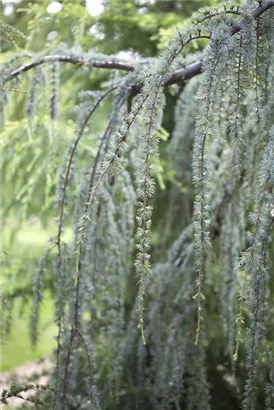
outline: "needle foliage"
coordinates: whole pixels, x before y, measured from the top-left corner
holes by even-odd
[[[274,1],[221,1],[196,11],[182,27],[175,28],[169,45],[147,57],[149,46],[142,55],[130,52],[125,60],[119,53],[110,55],[100,52],[101,42],[89,50],[80,31],[90,22],[87,10],[80,4],[72,4],[69,12],[66,4],[58,19],[72,19],[79,15],[81,24],[66,44],[62,42],[36,50],[31,46],[37,25],[44,17],[43,7],[34,3],[23,11],[29,16],[29,31],[24,49],[6,47],[1,67],[3,176],[3,208],[7,224],[12,220],[22,221],[34,215],[46,225],[56,221],[48,246],[33,272],[17,272],[29,278],[26,285],[4,289],[4,320],[11,321],[13,299],[22,297],[32,300],[32,312],[29,319],[32,344],[39,343],[39,321],[45,292],[50,291],[55,304],[56,346],[53,357],[54,367],[48,386],[13,386],[2,394],[2,402],[31,388],[37,388],[36,408],[60,410],[82,409],[203,410],[216,409],[273,410],[274,298],[274,250],[273,246],[274,190]],[[118,2],[111,2],[96,24],[108,36],[106,25]],[[148,19],[155,10],[137,4],[138,13]],[[6,24],[0,29],[15,42],[16,30]],[[4,256],[3,266],[8,272],[9,260]],[[171,16],[175,25],[176,1]],[[126,37],[121,36],[121,44],[126,44]]]

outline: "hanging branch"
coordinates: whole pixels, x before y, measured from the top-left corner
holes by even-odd
[[[107,312],[109,312],[109,317],[114,319],[113,327],[107,325],[105,334],[99,334],[97,353],[99,358],[106,353],[107,361],[103,360],[103,377],[111,375],[111,383],[116,383],[115,377],[121,373],[119,366],[121,366],[120,358],[116,359],[114,365],[119,368],[111,374],[111,370],[105,369],[105,365],[116,351],[110,346],[111,353],[106,352],[101,349],[105,342],[105,336],[108,348],[109,336],[113,337],[113,341],[123,356],[124,352],[118,341],[122,340],[124,328],[127,320],[127,306],[121,296],[124,291],[124,284],[116,298],[116,287],[112,288],[112,280],[102,279],[103,284],[99,292],[95,288],[95,292],[99,296],[99,300],[93,301],[92,297],[94,293],[93,286],[96,274],[93,270],[102,272],[105,278],[109,268],[111,274],[118,273],[118,279],[114,281],[115,287],[124,273],[120,266],[124,261],[124,255],[116,262],[119,255],[116,249],[123,248],[125,242],[132,236],[132,228],[129,235],[120,228],[120,221],[127,223],[127,212],[118,210],[118,206],[122,205],[125,200],[122,194],[120,199],[120,193],[113,189],[113,183],[108,184],[106,192],[111,201],[105,203],[112,206],[110,212],[106,211],[106,219],[98,218],[101,208],[101,199],[104,204],[104,198],[99,191],[111,167],[119,172],[123,164],[129,165],[127,161],[122,162],[124,150],[127,155],[129,151],[126,145],[128,134],[137,121],[136,133],[132,139],[137,138],[133,146],[135,156],[133,164],[137,172],[137,187],[136,191],[138,203],[137,208],[137,251],[136,261],[138,265],[136,270],[139,281],[138,302],[133,309],[133,314],[138,313],[138,326],[141,332],[144,345],[145,343],[143,327],[145,308],[144,300],[145,296],[145,281],[150,271],[150,240],[151,220],[150,215],[152,211],[150,200],[154,193],[154,180],[155,176],[153,158],[158,154],[158,142],[157,131],[161,125],[164,106],[164,86],[178,83],[194,77],[204,71],[204,93],[199,94],[202,108],[200,114],[196,120],[196,126],[199,132],[195,133],[196,155],[195,167],[197,170],[196,177],[196,184],[200,191],[200,195],[196,197],[194,213],[194,219],[197,223],[197,229],[193,231],[196,236],[196,244],[202,245],[197,264],[198,278],[196,282],[197,293],[195,297],[198,303],[198,323],[196,335],[196,343],[198,342],[200,329],[203,294],[202,288],[204,273],[207,273],[205,264],[207,257],[207,239],[215,226],[221,229],[227,222],[222,223],[223,212],[227,212],[228,208],[226,204],[231,205],[232,193],[229,186],[221,195],[223,189],[218,191],[217,198],[214,202],[213,211],[207,212],[207,198],[211,198],[210,194],[215,192],[215,184],[213,180],[212,188],[207,182],[207,175],[211,176],[210,172],[215,172],[215,168],[210,168],[211,162],[215,165],[215,146],[213,154],[209,149],[212,135],[214,140],[218,130],[211,131],[216,123],[210,117],[220,108],[218,104],[225,93],[229,94],[229,100],[224,100],[231,102],[232,109],[236,105],[238,110],[239,91],[236,95],[228,72],[224,71],[225,63],[232,67],[233,57],[233,51],[237,50],[237,41],[234,49],[231,37],[238,33],[244,33],[244,26],[245,20],[225,18],[221,25],[221,29],[213,24],[205,25],[205,28],[200,30],[198,25],[202,21],[216,17],[219,13],[203,13],[201,21],[194,22],[188,31],[179,31],[174,40],[166,51],[163,57],[159,58],[159,63],[154,66],[147,60],[142,60],[142,64],[150,64],[149,72],[139,75],[139,71],[142,67],[140,61],[136,62],[136,66],[120,62],[114,57],[102,57],[83,53],[82,57],[73,54],[64,56],[58,55],[44,56],[11,72],[4,81],[8,81],[37,66],[44,64],[56,64],[56,61],[67,62],[80,67],[91,67],[122,70],[133,73],[114,81],[116,85],[120,80],[127,79],[121,88],[118,100],[117,107],[121,107],[128,98],[127,112],[122,120],[118,109],[114,108],[107,126],[98,146],[96,156],[92,160],[88,180],[84,179],[86,185],[81,185],[79,201],[82,201],[83,195],[82,186],[86,189],[85,198],[80,204],[77,213],[83,206],[83,214],[75,228],[76,249],[71,248],[71,251],[76,250],[74,273],[75,277],[74,288],[71,280],[68,296],[74,295],[69,303],[68,322],[66,319],[68,299],[58,299],[56,305],[56,319],[59,329],[57,341],[57,358],[56,362],[58,388],[56,388],[55,397],[58,397],[58,405],[53,407],[66,409],[74,406],[70,402],[69,391],[75,392],[82,381],[82,374],[77,373],[82,365],[82,357],[87,359],[85,369],[89,376],[88,386],[92,389],[96,382],[96,367],[93,363],[89,343],[85,336],[90,335],[93,339],[93,332],[88,325],[85,329],[86,319],[84,315],[86,313],[85,304],[88,304],[88,312],[92,315],[90,320],[93,320],[93,309],[97,310],[97,304],[107,320]],[[71,278],[66,270],[65,246],[62,242],[62,227],[64,223],[66,195],[73,163],[73,159],[80,140],[84,134],[84,130],[91,116],[102,100],[118,87],[114,87],[109,89],[96,100],[93,107],[88,106],[89,111],[85,111],[85,116],[82,120],[75,138],[71,143],[66,159],[60,186],[59,221],[57,236],[54,241],[57,248],[57,272],[55,276],[58,280],[56,288],[62,297],[67,290],[66,283],[62,283],[62,278]],[[153,357],[150,373],[158,375],[156,361],[167,360],[177,347],[173,340],[173,334],[179,338],[182,334],[188,340],[189,336],[181,331],[181,320],[178,324],[180,329],[177,333],[177,322],[173,322],[176,328],[171,328],[166,320],[165,312],[161,307],[165,302],[165,296],[172,298],[173,287],[177,287],[177,282],[166,279],[166,272],[162,272],[165,276],[164,283],[160,283],[161,278],[156,279],[163,291],[159,294],[160,303],[156,298],[152,298],[152,303],[148,305],[148,320],[155,328],[159,323],[153,321],[150,315],[154,308],[160,314],[158,320],[162,321],[163,334],[159,333],[161,337],[160,344],[156,341],[158,335],[149,338],[149,344],[146,348],[140,347],[143,351],[147,351],[149,355],[151,350]],[[259,274],[266,263],[266,256],[267,234],[263,238],[264,242],[260,245],[262,217],[261,206],[256,221],[251,247],[247,252],[261,257],[258,263],[258,269],[252,271],[254,277],[253,290],[253,299],[256,303],[255,309],[251,308],[254,323],[251,332],[251,343],[252,355],[248,365],[251,383],[255,380],[256,372],[255,368],[257,357],[253,352],[257,348],[256,344],[261,334],[257,328],[263,321],[260,321],[265,294],[265,287],[258,282],[262,279]],[[196,39],[204,39],[211,40],[210,45],[214,51],[214,47],[220,47],[210,54],[211,62],[206,64],[207,59],[197,61],[184,68],[174,71],[174,62],[187,44]],[[169,278],[175,271],[181,274],[185,267],[187,260],[194,252],[192,225],[185,240],[181,240],[173,252],[174,260],[170,257],[170,265],[174,265],[172,270],[167,264],[168,272]],[[258,21],[259,16],[274,5],[274,1],[264,0],[253,12],[249,5],[248,12],[245,16],[247,24],[251,23],[251,29],[254,24],[253,16]],[[187,289],[183,297],[184,303],[188,300],[192,291],[193,273],[193,258],[191,257],[190,263],[192,266],[186,276],[178,278],[178,283],[180,287],[183,280],[183,287]],[[137,370],[136,379],[138,384],[146,380],[146,372],[142,370],[145,365],[144,355],[140,349],[137,356]],[[166,409],[173,401],[173,397],[165,398],[166,391],[161,391],[156,378],[153,383],[155,387],[157,401],[162,399],[161,406]],[[189,382],[190,389],[195,386],[196,380],[201,390],[197,389],[195,401],[201,391],[207,392],[207,387],[203,388],[204,380],[203,374],[201,380],[195,375],[190,372],[190,377],[187,373],[187,383]],[[101,236],[103,245],[102,259],[107,260],[107,263],[97,264],[97,241],[99,248]],[[165,353],[166,357],[157,357],[157,352],[165,342],[166,333],[168,346]],[[216,138],[217,148],[223,153],[228,144],[226,140],[221,142]],[[117,242],[117,246],[112,245],[116,238],[112,233],[112,226],[122,238],[124,242]],[[189,314],[188,312],[181,314],[181,305],[185,311],[190,310],[192,318],[192,302],[190,306],[180,304],[180,317]],[[191,361],[186,356],[186,363],[179,364],[183,372],[190,367]],[[165,363],[161,368],[165,371],[159,375],[167,380],[169,368]],[[136,338],[133,324],[130,318],[130,341]],[[238,81],[235,82],[235,86],[241,87],[239,70],[243,66],[240,55],[239,60]],[[229,125],[229,118],[224,121],[224,125],[220,132],[220,140],[223,136],[223,129],[227,130]],[[171,316],[180,299],[175,288],[176,301],[171,307]],[[181,392],[177,392],[174,402],[179,409],[180,405]],[[115,396],[122,396],[122,385],[119,380]],[[102,229],[103,234],[97,232],[101,229],[101,221],[110,226],[111,230],[105,232],[105,224]],[[111,293],[115,295],[112,307],[109,301],[108,288],[111,288]],[[112,132],[118,129],[114,136],[113,145],[109,147],[109,142]],[[203,369],[204,359],[202,358],[194,368]],[[267,194],[266,184],[260,197],[262,202]],[[205,406],[199,402],[201,410],[209,407],[208,400],[204,399]],[[227,170],[226,167],[217,172],[216,176],[223,176]],[[219,51],[224,51],[224,60],[219,61]],[[96,216],[94,204],[99,195],[97,214]],[[196,101],[193,91],[187,101]],[[169,380],[173,380],[177,370],[171,368],[172,376]],[[219,80],[227,82],[226,88],[218,84]],[[100,315],[94,314],[100,329]],[[218,163],[227,157],[218,154]],[[39,294],[40,282],[38,282],[37,290],[38,302],[40,303]],[[204,345],[200,344],[193,352],[202,350]],[[90,399],[93,390],[89,391],[85,400]],[[91,401],[80,403],[78,407],[88,405]],[[150,294],[158,296],[153,286]],[[227,233],[232,242],[233,238],[232,231]],[[120,315],[124,316],[121,324],[116,325],[120,319]],[[240,225],[236,219],[231,219],[232,223]],[[182,137],[180,141],[184,147],[185,141]],[[230,152],[226,163],[230,164]],[[193,219],[192,211],[187,219]],[[239,203],[240,208],[244,208],[245,204]],[[173,395],[174,388],[170,386],[170,391]],[[182,353],[187,356],[188,348]],[[193,409],[196,405],[186,404]],[[244,183],[248,183],[247,179],[244,175]],[[105,243],[105,235],[110,235]],[[129,369],[129,381],[131,377],[131,369]],[[237,10],[234,15],[241,16]],[[134,210],[135,202],[130,204]],[[101,298],[101,293],[108,295]],[[115,329],[115,334],[108,330]],[[154,352],[154,344],[158,343]],[[117,195],[117,211],[116,208],[116,193]],[[173,381],[168,384],[173,387]],[[132,211],[131,223],[134,216]],[[213,215],[214,219],[206,216]],[[125,189],[129,186],[125,182]],[[87,229],[91,223],[91,230]],[[234,253],[238,254],[238,247]],[[114,317],[117,312],[119,317]],[[209,34],[201,34],[202,31]],[[247,123],[251,116],[247,117]],[[184,247],[183,252],[179,248]],[[140,163],[136,162],[139,157]],[[227,108],[225,103],[223,109]],[[259,251],[263,249],[260,256]],[[196,110],[199,104],[195,105]],[[135,383],[135,376],[132,381]],[[12,65],[6,63],[8,67]],[[136,369],[132,365],[132,370]],[[178,386],[181,381],[179,378]],[[163,102],[160,101],[163,96]],[[221,120],[221,111],[219,120]],[[68,330],[63,332],[60,330]]]
[[[68,165],[66,170],[64,183],[62,189],[62,195],[60,208],[59,223],[57,238],[58,253],[60,254],[61,239],[61,235],[63,222],[64,212],[65,200],[66,190],[71,169],[73,158],[77,148],[78,144],[91,117],[102,101],[106,97],[118,87],[113,87],[109,89],[103,94],[102,94],[90,111],[85,120],[75,141],[71,150],[71,153],[69,158]]]
[[[58,251],[58,270],[62,269],[61,268],[62,260],[62,256],[61,239],[63,223],[65,206],[66,191],[71,170],[74,155],[76,151],[78,145],[83,135],[85,129],[90,119],[100,104],[110,93],[114,91],[117,87],[116,86],[109,89],[103,94],[100,96],[86,117],[71,150],[65,174],[65,179],[62,188],[62,193],[61,200],[59,217],[58,222],[58,230],[57,235],[56,244]],[[61,348],[61,329],[62,325],[61,320],[61,316],[58,319],[58,325],[57,348],[57,362],[56,369],[57,375],[59,372],[59,359]],[[97,162],[96,159],[93,168],[94,170],[96,167]],[[100,148],[99,146],[98,152],[100,152]]]

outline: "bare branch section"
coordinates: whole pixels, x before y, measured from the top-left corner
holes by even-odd
[[[50,56],[45,56],[33,61],[28,64],[26,64],[13,71],[6,77],[5,82],[7,82],[13,79],[22,73],[30,70],[38,66],[46,63],[59,62],[63,62],[72,64],[81,67],[112,69],[122,70],[127,72],[134,71],[134,66],[122,62],[114,61],[94,61],[74,56],[54,55],[48,55]]]
[[[28,64],[26,64],[11,72],[5,79],[5,83],[15,78],[20,74],[45,63],[54,62],[64,62],[73,64],[77,66],[107,69],[115,69],[128,72],[132,72],[135,68],[133,64],[126,64],[126,63],[113,60],[107,61],[94,61],[74,56],[51,55],[42,57]],[[184,68],[176,70],[165,85],[170,85],[185,81],[201,73],[202,71],[202,61],[197,61]],[[274,6],[274,0],[268,0],[264,2],[258,2],[259,6],[254,10],[253,15],[255,19],[256,19],[269,9]],[[231,29],[231,37],[240,31],[241,31],[241,22]],[[137,94],[142,87],[142,85],[134,87],[133,94]]]

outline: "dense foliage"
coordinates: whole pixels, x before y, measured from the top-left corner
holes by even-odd
[[[274,1],[225,1],[202,8],[187,19],[180,1],[145,2],[112,0],[106,3],[104,12],[96,18],[90,15],[82,2],[64,2],[61,12],[50,16],[45,3],[18,4],[18,20],[1,24],[4,40],[1,70],[2,163],[3,189],[7,194],[3,201],[5,222],[17,226],[34,215],[46,226],[56,222],[49,244],[34,271],[4,255],[4,321],[8,330],[15,298],[31,299],[30,336],[33,344],[39,343],[39,317],[45,292],[50,291],[55,304],[55,321],[57,328],[54,371],[47,389],[37,385],[36,408],[55,409],[173,409],[202,410],[215,409],[274,410],[274,268],[273,228],[274,214]],[[34,386],[13,386],[2,394],[2,402]],[[10,286],[8,277],[16,269],[17,285]],[[28,21],[28,31],[22,34],[23,21]],[[86,36],[91,25],[90,44]],[[199,1],[193,8],[205,4]],[[77,18],[77,27],[71,28]]]

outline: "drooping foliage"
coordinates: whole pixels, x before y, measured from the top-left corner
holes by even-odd
[[[34,345],[39,339],[39,316],[45,290],[50,290],[55,303],[56,347],[54,354],[55,367],[43,402],[38,396],[37,408],[66,409],[234,409],[273,409],[273,357],[274,261],[273,240],[274,203],[274,1],[248,1],[230,2],[196,12],[183,29],[178,28],[168,46],[157,59],[135,58],[132,63],[91,50],[68,48],[63,44],[45,52],[16,54],[4,61],[1,68],[3,161],[3,187],[11,193],[4,203],[5,214],[12,215],[20,209],[19,219],[35,214],[45,221],[56,217],[56,229],[28,287],[4,294],[5,303],[10,306],[15,297],[32,297],[33,307],[30,319],[30,335]],[[78,106],[66,128],[59,126],[62,108],[62,82],[69,74],[63,62],[82,68],[82,77],[96,68],[111,72],[97,88],[81,90],[77,98]],[[177,98],[173,114],[174,125],[167,142],[164,127],[170,94]],[[109,109],[103,129],[95,129],[101,107]],[[199,40],[208,43],[202,51],[189,55],[186,50]],[[16,107],[25,104],[24,118],[14,121]],[[22,387],[3,393],[2,401],[21,392]],[[161,169],[162,163],[172,170],[164,182]],[[158,211],[164,194],[165,212]],[[219,396],[228,398],[225,405]]]

